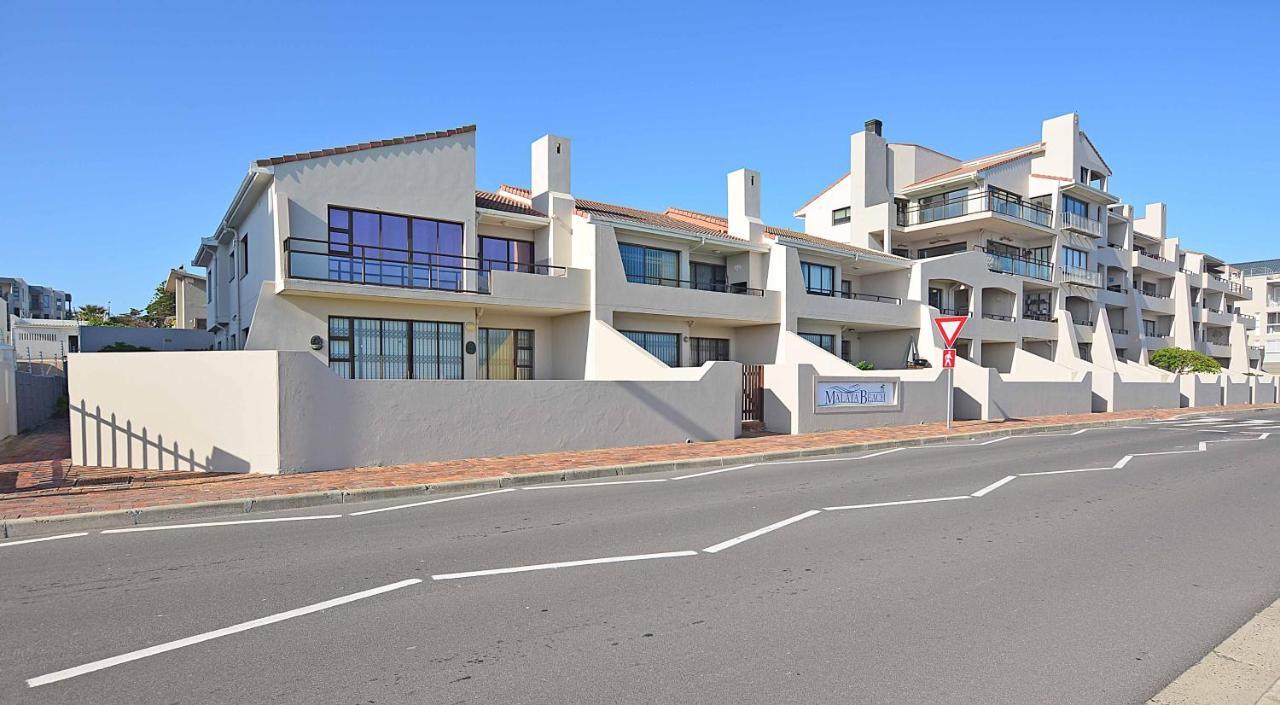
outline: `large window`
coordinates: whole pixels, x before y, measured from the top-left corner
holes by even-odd
[[[690,337],[691,366],[699,366],[708,361],[726,361],[730,359],[730,340],[721,338]]]
[[[835,277],[835,268],[831,266],[805,262],[801,262],[802,278],[808,293],[828,295],[834,295]]]
[[[1081,270],[1088,270],[1088,253],[1085,251],[1068,247],[1063,247],[1063,266]]]
[[[824,334],[800,332],[799,336],[819,347],[834,355],[836,354],[835,341],[835,336],[832,334]]]
[[[1280,312],[1271,312],[1267,314],[1267,328],[1266,332],[1269,334],[1280,333]]]
[[[679,252],[619,242],[619,250],[625,273],[628,282],[670,286],[679,286]]]
[[[691,262],[691,288],[712,291],[723,292],[727,290],[727,269],[725,265],[699,262]]]
[[[1142,323],[1143,327],[1144,335],[1148,337],[1158,337],[1157,328],[1157,322],[1149,319],[1143,319]]]
[[[673,333],[663,333],[643,331],[634,331],[622,330],[622,334],[670,367],[680,367],[680,335]]]
[[[486,270],[530,272],[534,272],[534,242],[486,236],[480,236],[479,241],[480,248],[481,268]]]
[[[463,379],[463,330],[462,323],[337,317],[330,317],[329,322],[329,365],[339,376],[349,379]]]
[[[922,248],[917,251],[917,259],[924,259],[958,253],[967,251],[967,245],[963,242],[940,245],[934,247]]]
[[[478,332],[477,343],[479,356],[478,361],[478,375],[479,379],[504,380],[534,380],[533,369],[534,335],[533,330],[481,328]]]
[[[924,223],[944,219],[957,217],[965,214],[968,193],[965,189],[961,189],[925,197],[919,200],[919,222]]]
[[[535,273],[533,242],[487,236],[479,236],[480,258],[479,290],[489,291],[489,271],[505,271]]]
[[[463,227],[460,223],[331,206],[329,210],[329,280],[335,280],[409,287],[461,290],[463,286]]]
[[[832,211],[832,225],[839,225],[851,222],[851,207],[843,207]]]
[[[1089,218],[1089,207],[1087,203],[1081,200],[1068,196],[1062,196],[1062,207],[1065,212],[1077,215],[1083,218]]]

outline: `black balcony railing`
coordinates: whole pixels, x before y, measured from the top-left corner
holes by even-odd
[[[963,197],[911,206],[900,210],[897,215],[897,222],[900,227],[924,224],[984,212],[997,213],[1049,228],[1053,227],[1053,212],[1049,209],[1015,200],[997,193],[983,192]]]
[[[882,303],[888,303],[896,305],[901,304],[901,298],[854,292],[849,292],[816,288],[806,288],[806,292],[812,295],[823,296]]]
[[[1056,319],[1049,314],[1028,311],[1023,313],[1023,318],[1026,319],[1047,322],[1056,322]]]
[[[763,296],[765,292],[761,289],[720,282],[695,281],[649,275],[627,274],[625,279],[631,283],[692,289],[695,290],[757,296]]]
[[[943,307],[938,309],[943,315],[952,316],[971,316],[970,310],[966,308],[949,308]]]
[[[1123,328],[1111,328],[1111,332],[1116,335],[1128,335],[1129,331]]]
[[[1073,321],[1077,325],[1088,327],[1092,327],[1095,325],[1095,321],[1088,319],[1081,319]]]
[[[987,319],[1003,321],[1013,321],[1014,317],[1010,315],[997,314],[984,312],[982,315],[983,318]]]
[[[1130,293],[1130,289],[1122,285],[1116,284],[1106,286],[1107,290],[1112,292],[1126,294]]]
[[[1156,254],[1151,253],[1139,248],[1134,248],[1134,252],[1135,251],[1144,256],[1150,259],[1156,260],[1162,262],[1171,263],[1171,261],[1160,256]]]
[[[390,247],[337,243],[316,239],[289,237],[284,242],[288,276],[292,278],[416,289],[425,289],[465,293],[488,294],[490,274],[498,270],[548,276],[564,276],[566,269],[558,266],[447,254],[423,252]]]
[[[987,256],[987,261],[989,270],[996,272],[1029,277],[1048,282],[1053,282],[1053,264],[1048,261],[1033,259],[1017,255],[997,252],[981,246],[974,246],[978,250],[984,252]]]

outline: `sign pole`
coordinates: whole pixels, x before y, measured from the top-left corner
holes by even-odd
[[[946,428],[949,433],[952,429],[954,387],[953,386],[954,367],[947,369],[948,375],[947,410],[947,424]]]

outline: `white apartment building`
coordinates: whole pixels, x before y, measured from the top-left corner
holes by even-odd
[[[1239,305],[1240,310],[1255,320],[1248,338],[1252,355],[1260,358],[1261,369],[1274,374],[1280,372],[1280,258],[1240,263],[1232,266],[1242,272],[1247,286],[1251,288],[1251,297]]]
[[[1235,370],[1248,366],[1243,334],[1247,319],[1238,316],[1238,305],[1251,296],[1238,270],[1209,255],[1183,248],[1178,238],[1169,236],[1165,204],[1149,204],[1141,216],[1108,190],[1112,170],[1072,113],[1044,121],[1039,140],[989,156],[964,161],[916,144],[886,142],[877,119],[850,140],[850,171],[795,212],[809,235],[895,254],[913,261],[913,286],[909,296],[945,313],[972,316],[957,347],[960,355],[982,365],[1008,372],[1016,348],[1053,358],[1060,341],[1056,320],[1072,322],[1081,359],[1091,359],[1101,321],[1105,321],[1118,358],[1142,363],[1149,352],[1172,345],[1202,351]]]
[[[66,292],[47,287],[28,284],[24,279],[16,277],[0,277],[0,299],[6,300],[9,318],[25,318],[47,320],[74,320],[74,309],[71,295]]]
[[[850,171],[797,210],[803,229],[770,226],[761,220],[762,175],[746,168],[728,174],[724,215],[671,207],[653,210],[580,198],[571,189],[571,140],[547,134],[532,143],[529,184],[477,190],[475,126],[259,160],[250,166],[219,224],[200,244],[191,264],[207,269],[207,327],[219,352],[79,356],[71,367],[72,413],[105,430],[72,438],[77,462],[126,457],[134,466],[284,472],[544,451],[736,437],[748,422],[791,433],[943,420],[949,393],[933,318],[944,313],[970,316],[960,342],[953,399],[958,417],[995,420],[1061,413],[1274,401],[1276,380],[1235,374],[1182,379],[1144,364],[1150,351],[1170,345],[1202,349],[1239,374],[1248,369],[1244,322],[1235,308],[1251,294],[1237,271],[1169,236],[1164,205],[1150,204],[1139,217],[1108,190],[1111,170],[1071,114],[1045,121],[1038,142],[966,162],[917,145],[888,143],[877,120],[850,138]],[[174,405],[172,391],[188,379],[203,380],[201,404]]]
[[[255,162],[216,233],[203,242],[192,264],[209,268],[209,326],[220,349],[313,350],[313,335],[329,346],[314,352],[349,377],[414,375],[407,342],[404,363],[375,370],[354,357],[333,357],[372,331],[372,320],[391,320],[395,338],[411,338],[406,311],[435,316],[432,343],[449,354],[435,373],[443,377],[588,379],[596,362],[589,353],[592,322],[599,322],[632,340],[668,367],[697,366],[708,360],[773,363],[777,325],[847,362],[868,361],[878,369],[906,369],[921,335],[920,307],[972,317],[957,350],[968,360],[1007,374],[1017,348],[1051,359],[1057,355],[1059,318],[1072,322],[1079,358],[1090,361],[1099,321],[1105,320],[1118,358],[1141,363],[1149,352],[1169,345],[1198,349],[1237,369],[1247,367],[1246,347],[1232,340],[1247,324],[1236,308],[1250,296],[1238,270],[1209,255],[1185,249],[1167,232],[1166,206],[1152,203],[1140,217],[1107,189],[1112,171],[1079,125],[1075,113],[1045,121],[1039,142],[965,162],[921,146],[886,142],[878,120],[851,138],[851,171],[796,211],[805,231],[767,226],[760,221],[760,174],[744,169],[729,176],[728,217],[671,208],[658,212],[576,198],[570,192],[570,140],[548,136],[533,144],[532,189],[504,185],[494,193],[474,190],[474,127]],[[265,303],[272,325],[252,328]]]

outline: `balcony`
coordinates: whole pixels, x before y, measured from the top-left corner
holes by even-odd
[[[630,283],[669,287],[752,296],[764,296],[764,290],[739,285],[720,282],[692,281],[646,275],[626,274],[626,281]]]
[[[489,305],[555,312],[587,310],[590,299],[590,273],[585,270],[522,262],[515,262],[357,245],[331,245],[326,241],[291,236],[284,241],[285,277],[281,291],[318,296],[412,300],[473,305],[481,298]]]
[[[987,257],[987,263],[989,271],[1027,277],[1047,282],[1053,282],[1053,267],[1051,262],[1007,254],[991,252],[984,247],[979,246],[975,248],[985,253]]]
[[[1060,211],[1059,224],[1059,228],[1064,229],[1074,230],[1093,237],[1101,237],[1103,233],[1103,225],[1101,221],[1092,219],[1077,213],[1066,211]]]
[[[325,240],[290,237],[284,241],[286,260],[286,276],[295,279],[473,294],[490,294],[490,280],[494,272],[511,272],[547,276],[565,277],[566,268],[527,262],[516,262],[361,245],[332,244]]]
[[[1053,215],[1051,210],[1023,202],[1013,200],[1001,195],[988,192],[983,192],[962,198],[927,204],[918,204],[897,212],[897,223],[899,227],[906,227],[920,225],[982,213],[993,213],[1047,228],[1052,228]]]
[[[1065,283],[1076,284],[1096,288],[1101,288],[1101,274],[1097,272],[1075,267],[1064,266],[1060,268],[1060,282]]]
[[[888,303],[894,305],[901,305],[901,299],[897,297],[893,297],[862,293],[830,290],[815,288],[806,288],[806,293],[810,295],[831,297],[862,301],[881,303]]]

